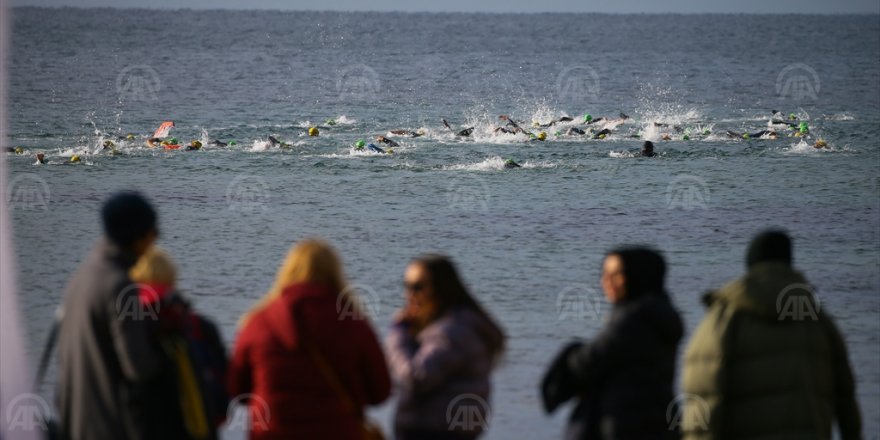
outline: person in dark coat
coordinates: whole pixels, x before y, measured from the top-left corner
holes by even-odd
[[[156,214],[145,198],[138,193],[127,192],[114,195],[104,205],[101,212],[105,235],[66,285],[58,341],[59,364],[57,389],[60,435],[62,439],[79,440],[107,440],[147,438],[147,425],[156,421],[143,420],[138,411],[139,386],[153,377],[160,368],[161,360],[158,350],[149,340],[149,321],[155,317],[154,310],[140,308],[138,287],[129,279],[128,270],[157,238]]]
[[[603,266],[602,285],[607,299],[613,306],[605,326],[593,340],[587,343],[572,343],[565,347],[553,363],[542,384],[542,394],[546,411],[550,412],[569,399],[577,397],[577,405],[571,416],[566,434],[566,439],[677,439],[677,431],[667,421],[668,407],[674,403],[673,386],[677,348],[683,333],[682,323],[664,288],[665,264],[659,253],[643,248],[626,248],[613,251],[607,255]]]

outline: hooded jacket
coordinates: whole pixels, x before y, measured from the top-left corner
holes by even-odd
[[[466,308],[450,310],[414,336],[401,324],[393,326],[387,338],[387,347],[393,376],[400,387],[400,392],[394,425],[398,431],[451,432],[464,438],[478,436],[488,426],[491,416],[489,405],[490,393],[490,374],[493,368],[493,355],[502,344],[503,335],[495,325],[476,311]]]
[[[683,333],[682,321],[663,289],[665,265],[658,253],[645,249],[629,249],[612,252],[623,260],[627,292],[625,297],[614,305],[602,330],[588,343],[576,343],[567,345],[551,366],[542,384],[545,409],[551,411],[569,398],[577,396],[580,400],[571,416],[566,435],[567,439],[635,439],[639,440],[676,438],[677,434],[667,421],[667,410],[674,399],[673,388],[677,348]]]
[[[142,386],[153,379],[163,362],[157,347],[153,345],[149,334],[152,316],[145,313],[139,302],[137,286],[133,284],[126,273],[136,260],[136,256],[103,238],[66,285],[63,307],[64,314],[58,334],[59,377],[57,387],[60,431],[62,439],[105,440],[149,438],[151,420],[145,420],[141,412],[145,390]]]
[[[286,288],[280,297],[252,316],[239,334],[229,368],[228,388],[230,397],[240,400],[246,395],[251,416],[250,439],[346,439],[361,438],[362,414],[350,411],[316,364],[305,344],[311,344],[322,356],[359,410],[366,406],[380,403],[390,395],[390,379],[383,353],[369,322],[361,317],[340,315],[337,309],[337,293],[320,285],[298,284]]]
[[[854,382],[843,340],[832,320],[821,310],[804,277],[784,262],[760,262],[752,265],[747,274],[706,297],[710,307],[703,321],[694,332],[686,352],[682,384],[686,399],[681,420],[684,437],[690,439],[748,438],[765,440],[786,439],[830,439],[833,420],[837,419],[843,440],[861,438],[861,422],[854,394]]]

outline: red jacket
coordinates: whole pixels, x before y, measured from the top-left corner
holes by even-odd
[[[343,308],[342,313],[337,312],[337,293],[317,285],[299,284],[286,287],[280,298],[252,316],[239,334],[229,368],[228,387],[230,396],[235,399],[250,393],[249,408],[251,418],[250,439],[361,439],[361,416],[349,410],[318,368],[303,344],[306,339],[321,353],[358,408],[383,402],[390,394],[390,378],[383,352],[367,319],[356,319]]]

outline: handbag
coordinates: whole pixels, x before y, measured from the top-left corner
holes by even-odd
[[[378,424],[366,418],[356,406],[352,398],[347,392],[339,379],[323,356],[320,353],[311,343],[307,342],[305,345],[307,350],[321,373],[342,401],[344,406],[351,412],[359,415],[362,420],[361,426],[364,440],[385,440],[386,438]]]

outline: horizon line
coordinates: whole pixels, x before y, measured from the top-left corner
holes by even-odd
[[[124,11],[128,10],[141,11],[196,11],[219,12],[293,12],[340,13],[412,14],[446,14],[450,15],[463,14],[502,15],[591,15],[698,15],[735,16],[758,16],[762,15],[775,16],[880,16],[880,11],[874,12],[813,12],[809,13],[795,12],[682,12],[678,11],[656,12],[615,12],[581,11],[568,12],[564,11],[523,12],[471,11],[432,11],[428,10],[420,11],[352,9],[343,10],[329,9],[290,9],[268,8],[216,8],[182,7],[128,6],[124,7],[114,6],[45,5],[15,5],[7,7],[11,10],[20,9],[77,9],[88,10],[103,9]]]

